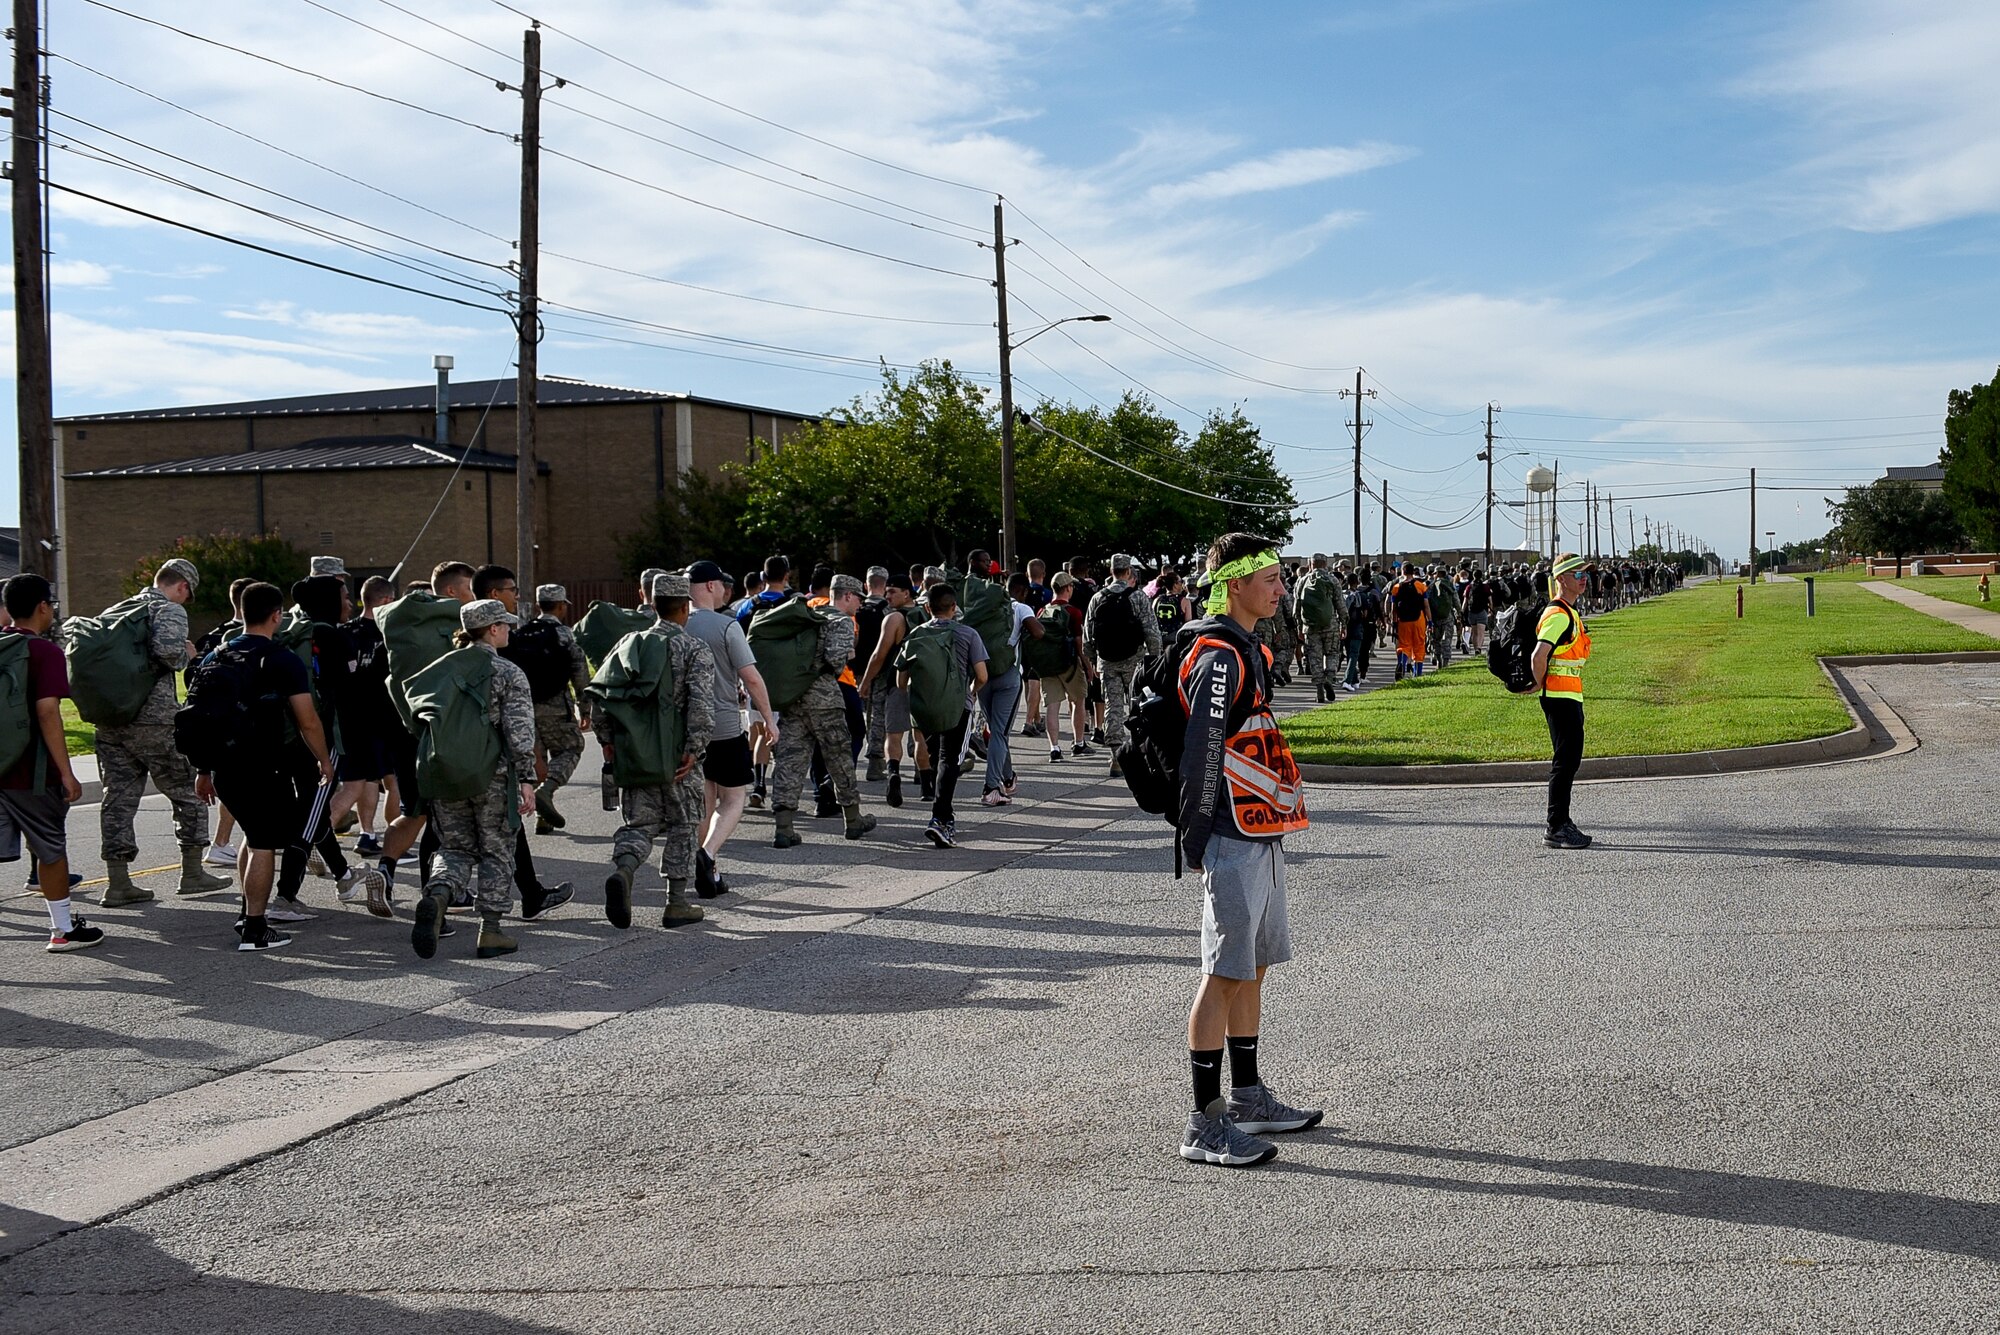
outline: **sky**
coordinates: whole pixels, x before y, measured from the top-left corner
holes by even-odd
[[[1518,501],[1530,467],[1555,467],[1572,547],[1587,485],[1613,498],[1620,536],[1663,522],[1734,559],[1750,545],[1746,472],[1759,471],[1758,527],[1791,542],[1825,532],[1825,499],[1894,465],[1935,462],[1947,393],[1994,376],[2000,287],[2000,6],[1968,0],[1632,5],[1485,0],[1229,5],[1188,0],[736,0],[706,5],[614,0],[220,0],[201,6],[49,0],[52,319],[57,415],[428,382],[434,353],[454,355],[461,380],[513,375],[514,337],[503,298],[514,286],[523,11],[544,20],[543,180],[542,373],[813,413],[869,393],[879,366],[937,357],[994,384],[993,203],[1003,197],[1014,340],[1073,314],[1113,316],[1042,333],[1015,355],[1016,397],[1108,401],[1136,389],[1188,424],[1238,405],[1264,432],[1309,509],[1293,550],[1353,548],[1351,392],[1362,368],[1365,478],[1391,502],[1390,550],[1482,543],[1486,405],[1496,404],[1496,494]],[[412,293],[280,259],[123,211],[113,204],[404,286]],[[1500,507],[1494,545],[1521,543],[1520,509]],[[1381,507],[1365,500],[1365,547],[1381,546]],[[17,477],[4,470],[0,515],[17,511]]]

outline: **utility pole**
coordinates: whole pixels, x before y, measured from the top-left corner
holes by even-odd
[[[1493,561],[1493,513],[1495,501],[1493,482],[1495,460],[1493,440],[1493,419],[1497,406],[1489,402],[1486,413],[1485,450],[1477,457],[1486,463],[1484,568],[1490,569]]]
[[[1758,553],[1756,540],[1757,532],[1756,509],[1756,471],[1754,467],[1749,470],[1750,567],[1750,583],[1756,583],[1757,577]]]
[[[45,238],[41,170],[44,119],[40,50],[40,0],[14,0],[11,159],[10,164],[17,369],[17,418],[19,461],[19,569],[49,577],[56,571],[54,495],[55,478],[51,356],[48,335]]]
[[[1550,491],[1550,524],[1549,541],[1551,545],[1549,553],[1551,564],[1561,554],[1562,536],[1559,517],[1560,465],[1559,460],[1552,465],[1553,486]]]
[[[1382,562],[1385,570],[1389,564],[1390,552],[1388,543],[1389,509],[1389,480],[1385,477],[1382,482],[1381,500],[1383,505],[1382,524]]]
[[[1016,516],[1015,460],[1010,334],[1005,259],[1004,200],[996,199],[994,214],[995,291],[997,299],[999,352],[1001,436],[1001,562],[1006,571],[1015,572]]]
[[[535,485],[537,480],[537,347],[540,335],[538,301],[539,196],[541,69],[541,46],[538,26],[531,26],[524,34],[520,189],[519,288],[516,316],[518,334],[517,423],[517,550],[515,574],[518,587],[531,595],[536,583]]]
[[[1362,465],[1362,440],[1365,427],[1372,426],[1372,421],[1364,421],[1362,414],[1362,402],[1365,397],[1377,397],[1377,391],[1362,389],[1362,368],[1356,367],[1356,386],[1352,392],[1355,402],[1355,408],[1352,431],[1354,441],[1353,520],[1354,559],[1357,567],[1363,565],[1363,538],[1362,499],[1364,488]],[[1339,397],[1348,397],[1349,391],[1342,389]],[[1386,508],[1386,484],[1385,480],[1384,500]]]
[[[1604,499],[1608,526],[1607,530],[1609,542],[1609,557],[1614,563],[1617,559],[1616,540],[1615,507],[1612,497],[1607,493]]]

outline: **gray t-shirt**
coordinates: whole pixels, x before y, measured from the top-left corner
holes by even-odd
[[[754,665],[755,660],[744,631],[734,618],[717,611],[694,609],[689,614],[685,629],[708,645],[715,664],[715,721],[712,741],[732,739],[743,734],[743,720],[738,704],[741,668]]]

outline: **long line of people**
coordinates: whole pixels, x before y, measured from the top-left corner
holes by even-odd
[[[431,958],[460,913],[477,913],[476,955],[493,958],[519,948],[506,917],[532,923],[574,899],[575,885],[540,881],[528,837],[555,838],[569,823],[559,804],[595,738],[602,805],[621,814],[604,881],[604,916],[624,929],[654,842],[663,845],[664,927],[701,920],[700,900],[729,893],[722,852],[750,809],[769,812],[774,848],[797,848],[822,818],[856,841],[876,831],[864,800],[902,807],[908,778],[929,810],[924,837],[939,849],[956,847],[958,786],[977,772],[982,807],[1009,806],[1019,789],[1015,745],[1039,741],[1052,765],[1103,764],[1116,777],[1140,667],[1198,615],[1184,574],[1122,554],[1008,571],[977,549],[958,572],[929,564],[850,576],[823,565],[807,570],[803,591],[782,555],[737,582],[713,560],[643,573],[635,607],[596,603],[575,618],[564,586],[541,584],[525,609],[513,571],[450,560],[401,591],[375,577],[354,588],[341,560],[321,556],[292,588],[238,579],[229,621],[193,643],[185,610],[202,577],[189,561],[169,561],[145,590],[93,617],[60,618],[48,582],[27,574],[6,583],[7,633],[0,637],[0,858],[26,841],[51,921],[50,951],[79,950],[103,938],[72,906],[65,819],[81,789],[68,762],[58,707],[68,697],[97,729],[104,909],[133,909],[156,898],[135,866],[138,800],[148,780],[169,800],[179,852],[175,897],[238,894],[237,948],[254,954],[291,944],[290,928],[320,915],[301,895],[309,873],[333,879],[336,901],[393,920],[407,907],[414,953]],[[1486,625],[1503,605],[1532,600],[1540,575],[1528,566],[1361,566],[1317,556],[1286,571],[1282,604],[1256,626],[1282,685],[1298,671],[1324,702],[1359,689],[1375,651],[1393,652],[1397,678],[1485,648]],[[1601,610],[1674,586],[1669,567],[1627,563],[1585,567],[1589,607]],[[414,860],[414,901],[396,898]],[[336,836],[358,828],[351,851]]]

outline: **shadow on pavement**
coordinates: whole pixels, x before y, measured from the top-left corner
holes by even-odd
[[[519,1320],[472,1308],[415,1309],[389,1299],[291,1287],[209,1275],[160,1250],[146,1233],[126,1226],[97,1226],[78,1237],[53,1244],[65,1254],[45,1259],[31,1252],[0,1262],[0,1335],[52,1335],[57,1332],[145,1331],[150,1335],[175,1335],[179,1332],[311,1330],[350,1332],[394,1331],[401,1335],[561,1335],[567,1328]],[[47,1237],[74,1225],[0,1204],[0,1238]]]
[[[1477,1181],[1418,1172],[1400,1172],[1275,1163],[1271,1167],[1311,1174],[1481,1196],[1531,1198],[1627,1208],[1675,1216],[1768,1227],[1801,1229],[1834,1236],[1992,1261],[2000,1260],[2000,1205],[1920,1193],[1837,1186],[1785,1178],[1599,1159],[1550,1159],[1498,1152],[1327,1137],[1316,1143],[1462,1164],[1508,1168],[1588,1181],[1511,1182]]]

